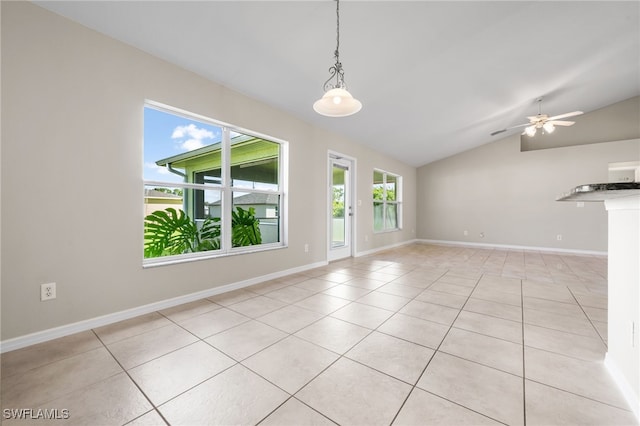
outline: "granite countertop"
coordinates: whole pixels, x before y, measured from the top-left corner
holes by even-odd
[[[623,182],[619,183],[600,183],[581,185],[574,188],[569,192],[564,194],[556,199],[556,201],[603,201],[609,199],[640,195],[640,182]]]

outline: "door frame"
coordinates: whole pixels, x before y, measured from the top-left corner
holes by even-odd
[[[356,169],[357,163],[356,158],[332,150],[328,150],[327,163],[327,207],[326,211],[327,217],[327,235],[326,239],[327,249],[327,259],[329,262],[355,256],[356,227],[357,217]],[[347,247],[340,249],[332,249],[332,219],[333,221],[332,206],[333,195],[332,186],[332,164],[334,160],[339,160],[348,165],[349,171],[349,180],[347,190],[349,199],[351,206],[351,215],[345,217],[345,223],[348,227],[347,239],[346,243]],[[344,210],[348,211],[346,205]]]

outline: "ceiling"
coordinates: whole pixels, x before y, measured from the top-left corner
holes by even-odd
[[[526,122],[525,117],[539,112],[535,99],[544,95],[543,112],[553,115],[576,110],[588,112],[640,94],[640,1],[574,1],[375,1],[343,0],[340,4],[340,57],[349,91],[364,104],[359,114],[343,118],[330,118],[318,115],[312,109],[313,102],[321,96],[336,45],[336,4],[333,0],[311,1],[261,1],[132,1],[128,2],[102,1],[37,1],[41,6],[288,113],[310,123],[345,136],[413,166],[419,166],[522,131],[518,128],[491,138],[490,132]]]

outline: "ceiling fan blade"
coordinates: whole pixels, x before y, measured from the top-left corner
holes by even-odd
[[[576,123],[572,121],[567,121],[549,120],[551,121],[547,121],[547,123],[552,123],[553,125],[566,126],[571,126]]]
[[[574,111],[569,113],[561,114],[556,116],[550,117],[548,115],[539,113],[539,114],[535,116],[530,116],[526,118],[531,122],[528,123],[510,127],[493,132],[489,135],[493,136],[507,131],[511,129],[533,125],[539,128],[545,123],[550,123],[554,125],[563,126],[570,126],[576,123],[572,121],[563,121],[558,119],[578,116],[584,113],[581,111]]]
[[[494,136],[498,134],[502,133],[508,130],[521,127],[528,126],[532,123],[525,123],[527,124],[523,124],[510,127],[496,131],[492,132],[490,135],[490,136]]]
[[[556,116],[550,117],[547,119],[548,121],[553,120],[581,115],[584,113],[581,111],[574,111],[569,113],[561,114]]]

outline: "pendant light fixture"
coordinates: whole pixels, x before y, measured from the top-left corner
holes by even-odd
[[[354,98],[347,90],[344,79],[344,72],[339,57],[340,31],[339,0],[336,0],[337,32],[337,42],[336,49],[334,53],[335,59],[335,63],[329,70],[331,75],[324,85],[325,93],[322,98],[315,102],[313,105],[314,110],[319,114],[331,117],[345,117],[357,113],[362,107],[361,102]]]

